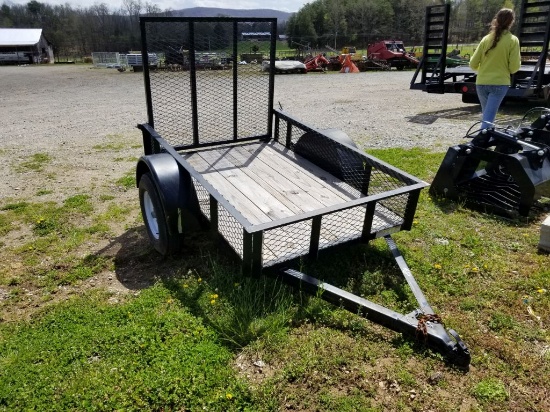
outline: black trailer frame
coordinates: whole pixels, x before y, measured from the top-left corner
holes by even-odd
[[[144,17],[140,19],[148,122],[137,126],[142,130],[144,154],[137,163],[136,178],[145,225],[153,245],[162,254],[177,253],[192,220],[202,222],[216,238],[228,244],[241,260],[243,274],[254,276],[273,273],[288,282],[319,293],[321,297],[398,332],[421,338],[431,347],[441,352],[454,364],[467,368],[470,361],[470,352],[455,331],[445,329],[439,317],[430,306],[390,235],[398,231],[411,229],[418,198],[426,183],[357,149],[347,137],[330,130],[319,130],[273,107],[276,36],[277,19],[258,18],[176,18]],[[296,270],[296,261],[301,258],[315,259],[320,252],[344,244],[369,241],[383,236],[395,260],[418,302],[419,308],[410,314],[401,314],[323,282]],[[240,33],[252,24],[270,34],[270,40],[253,44],[256,53],[261,53],[270,64],[267,73],[260,65],[240,64],[239,55],[251,45]],[[147,65],[148,52],[162,56],[155,71]]]
[[[513,29],[519,38],[522,64],[518,72],[511,76],[511,85],[507,92],[506,99],[515,100],[541,100],[548,103],[550,95],[550,68],[547,62],[550,37],[550,0],[523,0],[518,18]],[[450,4],[438,6],[430,6],[426,8],[423,56],[411,81],[410,85],[411,89],[441,94],[448,93],[461,93],[463,103],[479,103],[476,92],[475,84],[477,73],[467,66],[446,67],[446,54],[449,31]],[[438,61],[435,65],[428,62],[430,56]]]

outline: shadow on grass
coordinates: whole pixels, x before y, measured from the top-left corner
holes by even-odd
[[[432,202],[443,214],[448,215],[456,213],[465,213],[475,217],[475,215],[491,221],[509,226],[524,228],[532,225],[533,221],[540,219],[543,215],[548,213],[548,206],[536,206],[531,209],[528,216],[522,216],[516,213],[508,215],[501,214],[488,207],[476,203],[463,200],[453,200],[445,198],[441,196],[432,196]]]
[[[114,240],[97,254],[113,258],[116,276],[120,283],[129,290],[140,290],[160,282],[193,314],[215,329],[230,347],[239,348],[266,334],[274,334],[291,326],[297,326],[305,322],[319,322],[324,326],[344,330],[348,327],[334,320],[334,312],[338,308],[325,302],[321,306],[325,316],[319,317],[319,298],[302,290],[286,285],[276,271],[271,271],[259,278],[250,278],[241,276],[239,261],[226,245],[213,242],[207,233],[200,232],[188,237],[180,256],[163,258],[153,249],[148,240],[145,228],[142,226],[128,231]],[[291,262],[287,265],[356,295],[374,300],[399,312],[413,310],[416,305],[406,283],[389,250],[384,250],[385,243],[373,245],[358,244],[338,247],[320,254],[318,261],[306,262]],[[224,314],[211,310],[208,305],[209,296],[220,295],[227,306]],[[365,326],[363,333],[367,335],[377,335],[376,330]],[[187,284],[201,277],[201,283],[189,288]],[[386,340],[382,333],[378,338]]]

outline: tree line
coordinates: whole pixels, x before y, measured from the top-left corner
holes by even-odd
[[[286,22],[279,25],[279,33],[286,33],[290,48],[312,47],[317,48],[328,46],[338,49],[347,45],[362,48],[375,41],[385,39],[399,39],[410,45],[420,45],[423,40],[426,6],[447,3],[451,4],[450,43],[476,43],[488,30],[491,19],[501,7],[513,8],[518,14],[521,0],[322,0],[316,0],[306,4]],[[146,0],[122,0],[122,5],[117,9],[111,9],[105,2],[88,7],[73,7],[68,3],[61,5],[47,5],[36,0],[32,0],[24,5],[9,5],[5,3],[0,7],[0,28],[42,28],[45,36],[52,44],[55,56],[86,56],[96,51],[125,53],[132,50],[140,50],[139,17],[144,15],[163,16],[173,16],[173,10],[162,10],[156,5]]]
[[[316,0],[303,6],[287,23],[286,32],[290,46],[298,45],[316,48],[328,46],[337,49],[345,45],[366,48],[368,44],[385,39],[403,40],[405,44],[416,45],[422,44],[424,35],[424,23],[427,6],[450,4],[451,9],[449,35],[449,43],[470,43],[477,42],[488,32],[490,23],[497,11],[503,7],[513,8],[519,15],[521,0],[398,0]]]
[[[157,6],[148,1],[134,0],[123,0],[120,8],[112,10],[106,3],[96,4],[90,7],[84,8],[80,7],[74,8],[68,3],[61,5],[48,5],[35,0],[31,1],[24,5],[8,5],[4,3],[0,8],[0,28],[41,28],[46,39],[52,44],[55,56],[88,56],[93,52],[127,52],[133,50],[140,50],[140,40],[139,17],[145,15],[170,16],[172,12],[168,10],[163,11]]]

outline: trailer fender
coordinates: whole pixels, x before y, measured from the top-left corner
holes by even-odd
[[[164,255],[173,253],[179,248],[185,232],[196,227],[196,222],[189,210],[192,204],[194,190],[188,173],[182,169],[173,157],[167,153],[156,154],[143,156],[139,159],[136,170],[136,183],[140,191],[151,190],[150,198],[157,196],[164,216],[159,216],[162,221],[158,222],[160,240],[150,234],[152,243],[159,252]],[[145,175],[147,181],[141,182]],[[149,186],[154,185],[154,192]],[[154,204],[157,199],[152,199]],[[144,216],[144,220],[148,217]]]
[[[326,129],[317,131],[309,131],[300,136],[294,147],[294,151],[308,160],[361,191],[366,190],[362,183],[367,184],[369,178],[364,166],[362,158],[354,153],[357,149],[356,145],[344,131],[337,129]],[[349,180],[350,175],[355,177]]]
[[[331,128],[327,129],[322,129],[321,132],[327,136],[341,143],[349,145],[355,148],[357,148],[357,146],[349,136],[343,130],[334,128]]]

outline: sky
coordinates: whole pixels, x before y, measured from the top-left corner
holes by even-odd
[[[147,1],[152,4],[156,4],[161,10],[169,9],[176,10],[195,7],[208,7],[238,9],[271,9],[288,12],[296,12],[305,4],[313,0],[142,0],[143,4]],[[74,7],[89,7],[95,4],[106,3],[110,9],[119,9],[122,5],[122,0],[37,0],[41,3],[53,5],[68,4]],[[30,0],[0,0],[0,3],[27,4]]]

